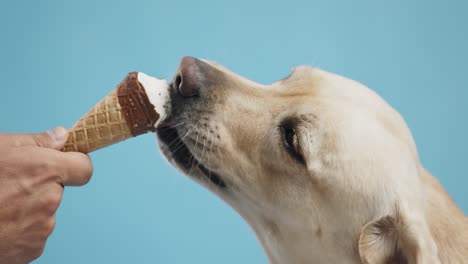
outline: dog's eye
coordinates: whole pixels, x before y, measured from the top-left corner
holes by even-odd
[[[289,120],[284,120],[280,126],[280,130],[282,138],[283,144],[289,154],[296,160],[305,165],[305,161],[302,154],[300,145],[296,129],[297,129],[296,126],[293,121]]]

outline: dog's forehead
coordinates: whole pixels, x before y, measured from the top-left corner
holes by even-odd
[[[295,67],[294,66],[291,70],[291,73],[294,74],[305,74],[309,73],[315,69],[317,68],[307,65],[300,65]]]
[[[289,75],[275,82],[273,85],[277,84],[282,85],[286,88],[290,86],[305,85],[312,85],[315,81],[319,79],[320,73],[321,72],[318,68],[306,65],[298,65],[300,66],[293,67],[290,71]]]
[[[305,101],[319,97],[319,92],[321,89],[321,82],[320,71],[313,67],[307,66],[299,66],[292,69],[290,74],[286,77],[279,80],[275,82],[271,85],[272,90],[276,92],[282,99],[287,101],[300,99],[303,101]]]
[[[293,67],[290,71],[290,73],[287,78],[291,78],[311,75],[317,68],[307,65],[300,65]]]
[[[314,72],[319,72],[318,68],[307,65],[299,65],[292,68],[291,69],[289,74],[285,77],[273,83],[273,85],[284,82],[288,80],[302,81],[306,82],[312,80],[314,76]],[[254,81],[240,75],[226,67],[214,61],[203,59],[201,60],[205,62],[216,68],[221,71],[225,74],[232,76],[239,80],[241,80],[250,85],[263,88],[269,88],[269,85],[265,85]]]
[[[209,64],[220,71],[224,74],[228,76],[232,77],[232,80],[236,80],[252,87],[263,88],[267,88],[267,85],[262,84],[249,79],[245,77],[240,75],[226,67],[214,61],[207,60],[205,59],[200,59],[203,61]]]

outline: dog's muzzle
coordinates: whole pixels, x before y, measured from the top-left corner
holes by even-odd
[[[221,188],[225,188],[226,184],[222,177],[197,160],[191,149],[198,146],[188,145],[183,141],[187,139],[187,135],[190,130],[190,126],[194,126],[197,120],[201,118],[201,113],[207,112],[210,107],[210,97],[215,85],[222,77],[222,73],[217,69],[205,62],[191,57],[183,58],[175,75],[170,84],[170,88],[171,106],[172,112],[167,120],[157,132],[157,134],[163,154],[173,163],[187,174],[190,174],[198,169],[201,173],[208,178],[210,182]]]

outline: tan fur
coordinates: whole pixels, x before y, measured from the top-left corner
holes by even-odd
[[[421,168],[421,174],[427,199],[426,205],[426,209],[432,233],[438,247],[439,257],[442,263],[466,263],[468,260],[468,221],[465,215],[459,209],[440,184],[436,178],[423,168]]]
[[[267,85],[260,85],[235,74],[216,63],[209,63],[217,72],[210,96],[202,99],[207,103],[198,105],[199,109],[179,119],[186,124],[177,128],[179,135],[187,135],[184,142],[196,158],[209,169],[221,175],[227,186],[224,190],[212,185],[197,168],[184,171],[218,195],[242,215],[255,232],[271,263],[328,263],[466,263],[468,259],[468,220],[456,206],[434,177],[421,166],[412,136],[402,117],[379,96],[363,85],[352,80],[317,69],[303,66],[296,68],[289,78]],[[305,165],[298,162],[285,150],[278,127],[282,120],[290,117],[299,120],[297,132]]]

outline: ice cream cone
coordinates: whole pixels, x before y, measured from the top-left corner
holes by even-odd
[[[88,153],[96,150],[148,132],[154,132],[161,121],[165,118],[167,109],[169,106],[168,102],[167,85],[165,81],[154,78],[138,72],[132,72],[112,91],[98,103],[70,129],[68,139],[62,151],[75,151],[84,153]]]

